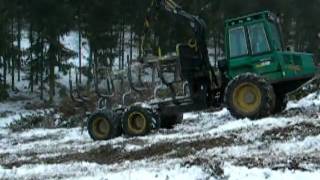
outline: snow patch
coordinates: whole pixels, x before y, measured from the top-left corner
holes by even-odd
[[[312,172],[292,171],[288,170],[280,171],[276,171],[269,169],[254,168],[250,169],[245,167],[239,167],[233,166],[229,164],[225,166],[225,173],[228,177],[229,175],[229,180],[245,180],[243,179],[250,180],[265,180],[269,179],[276,180],[299,180],[303,179],[308,180],[318,180],[320,176],[320,171]]]
[[[204,179],[209,178],[209,175],[204,172],[201,167],[197,166],[186,167],[182,167],[178,161],[170,161],[158,164],[151,162],[141,161],[139,162],[126,162],[122,164],[118,165],[100,165],[93,163],[84,162],[67,164],[41,165],[42,164],[34,165],[24,165],[24,166],[11,169],[5,169],[0,166],[0,178],[8,179],[12,178],[21,179],[30,178],[28,179],[36,178],[38,179],[64,177],[64,179],[100,179],[121,180],[125,180],[129,179],[134,180],[144,180],[158,179],[162,180],[173,179],[182,179],[187,180]]]
[[[289,109],[300,108],[307,108],[313,106],[320,106],[320,93],[318,92],[316,93],[309,94],[307,97],[300,99],[302,100],[296,101],[290,101],[287,106],[288,111]]]

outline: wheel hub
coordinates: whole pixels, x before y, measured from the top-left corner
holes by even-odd
[[[244,112],[245,113],[252,113],[258,109],[261,103],[262,97],[260,89],[254,84],[250,83],[242,83],[244,84],[240,84],[235,90],[233,96],[233,103],[236,108],[240,111]]]
[[[94,120],[93,125],[94,133],[95,133],[97,137],[102,138],[104,138],[108,136],[110,131],[110,125],[106,119],[102,118],[96,118],[98,119]]]
[[[138,112],[134,112],[129,115],[128,124],[129,129],[135,133],[142,133],[145,129],[147,125],[146,124],[146,119],[144,115],[142,113]]]
[[[249,104],[253,104],[256,100],[257,99],[256,94],[251,91],[250,91],[245,94],[244,99],[245,103]]]

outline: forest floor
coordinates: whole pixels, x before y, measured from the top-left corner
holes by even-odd
[[[79,128],[63,128],[45,129],[41,128],[26,130],[22,132],[15,132],[8,128],[8,124],[26,114],[37,114],[45,110],[28,110],[24,108],[30,99],[17,102],[13,101],[0,104],[0,179],[121,179],[212,179],[252,179],[256,180],[263,179],[320,179],[320,96],[316,94],[312,94],[299,101],[295,102],[289,102],[287,110],[274,116],[253,121],[246,119],[234,119],[226,109],[215,112],[202,112],[185,114],[183,122],[170,130],[162,129],[144,137],[129,138],[121,137],[106,142],[95,142],[91,140],[87,132]]]

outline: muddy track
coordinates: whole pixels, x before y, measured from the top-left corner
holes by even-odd
[[[316,168],[319,168],[320,160],[320,156],[318,155],[307,155],[295,157],[289,157],[285,156],[281,157],[273,157],[269,155],[265,155],[267,156],[261,156],[241,158],[237,159],[234,163],[234,165],[243,166],[245,166],[249,168],[270,168],[274,170],[286,170],[284,169],[293,170],[297,170],[308,171],[310,170],[305,167],[305,164],[314,165],[319,166]]]
[[[320,126],[310,122],[311,123],[305,122],[303,122],[298,124],[287,126],[288,127],[276,128],[271,130],[265,131],[262,135],[260,139],[260,141],[265,142],[284,141],[288,140],[294,137],[295,138],[298,140],[302,140],[306,138],[308,136],[315,136],[320,134]]]
[[[230,157],[223,160],[228,160],[239,166],[245,166],[249,168],[270,168],[275,170],[282,169],[296,170],[309,171],[302,164],[312,164],[320,167],[320,154],[316,153],[310,154],[300,154],[295,157],[286,155],[274,155],[269,152],[251,156],[253,157],[242,157],[238,158]],[[271,130],[265,131],[262,135],[257,141],[264,143],[262,147],[268,147],[270,143],[277,143],[286,142],[292,139],[299,140],[301,141],[308,137],[313,136],[318,136],[320,133],[320,127],[318,124],[303,122],[302,123],[280,128],[276,128]],[[221,160],[219,157],[215,160]]]
[[[163,142],[148,146],[142,149],[128,152],[121,146],[114,147],[110,145],[103,146],[84,153],[77,153],[65,155],[58,157],[41,159],[34,155],[32,160],[11,162],[3,165],[8,168],[18,167],[24,164],[33,164],[42,163],[51,164],[73,162],[79,162],[83,161],[90,162],[94,162],[100,164],[107,164],[120,163],[126,161],[132,161],[155,158],[154,159],[166,157],[169,158],[183,158],[195,154],[198,150],[209,149],[224,147],[229,147],[243,145],[248,145],[251,143],[245,141],[241,138],[242,134],[235,134],[231,132],[232,135],[228,135],[220,137],[189,141],[177,142]],[[285,142],[293,138],[303,139],[308,136],[312,136],[320,134],[320,127],[311,123],[306,123],[305,122],[298,124],[270,130],[264,132],[261,137],[256,140],[262,142],[267,146],[271,142],[275,143],[278,142]],[[249,167],[260,166],[265,166],[272,167],[269,155],[264,155],[266,156],[247,158],[241,158],[235,162]],[[279,161],[273,161],[274,165],[282,163],[280,156]],[[137,141],[140,143],[139,139],[132,139],[129,141],[133,142]],[[286,157],[284,161],[289,159]]]
[[[123,148],[114,148],[110,145],[100,147],[97,149],[92,150],[88,152],[71,154],[53,158],[48,158],[44,159],[34,158],[33,160],[13,162],[6,164],[2,165],[7,168],[18,167],[24,164],[35,164],[40,163],[51,164],[73,162],[81,161],[92,162],[100,164],[107,164],[120,163],[126,161],[133,161],[145,159],[154,158],[160,157],[172,152],[175,151],[176,156],[182,156],[188,155],[192,152],[204,149],[208,149],[216,147],[224,147],[228,146],[235,145],[235,140],[239,138],[234,136],[230,137],[221,137],[190,142],[185,142],[179,143],[169,142],[159,143],[145,148],[140,150],[128,152],[123,150]],[[237,141],[237,143],[241,143],[241,141]]]

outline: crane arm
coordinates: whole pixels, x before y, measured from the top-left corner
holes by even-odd
[[[150,30],[150,23],[155,20],[156,16],[156,12],[160,10],[163,10],[176,17],[186,21],[188,22],[194,34],[194,40],[196,40],[192,43],[194,47],[195,46],[198,51],[200,59],[204,62],[205,65],[210,71],[213,76],[213,80],[217,85],[217,79],[214,74],[215,74],[213,69],[211,66],[208,53],[206,39],[206,24],[203,19],[202,19],[197,16],[191,14],[182,9],[183,8],[172,0],[153,0],[151,6],[148,10],[147,14],[145,18],[145,34],[148,34]],[[142,52],[143,52],[143,48],[144,38],[143,36],[142,48]]]
[[[150,30],[150,23],[154,20],[156,15],[154,14],[159,10],[163,10],[177,17],[187,21],[189,22],[192,29],[195,35],[195,40],[199,43],[200,43],[206,46],[205,37],[205,33],[206,25],[204,21],[198,17],[191,14],[183,10],[181,6],[180,6],[172,0],[153,0],[145,18],[145,34],[147,34]]]

